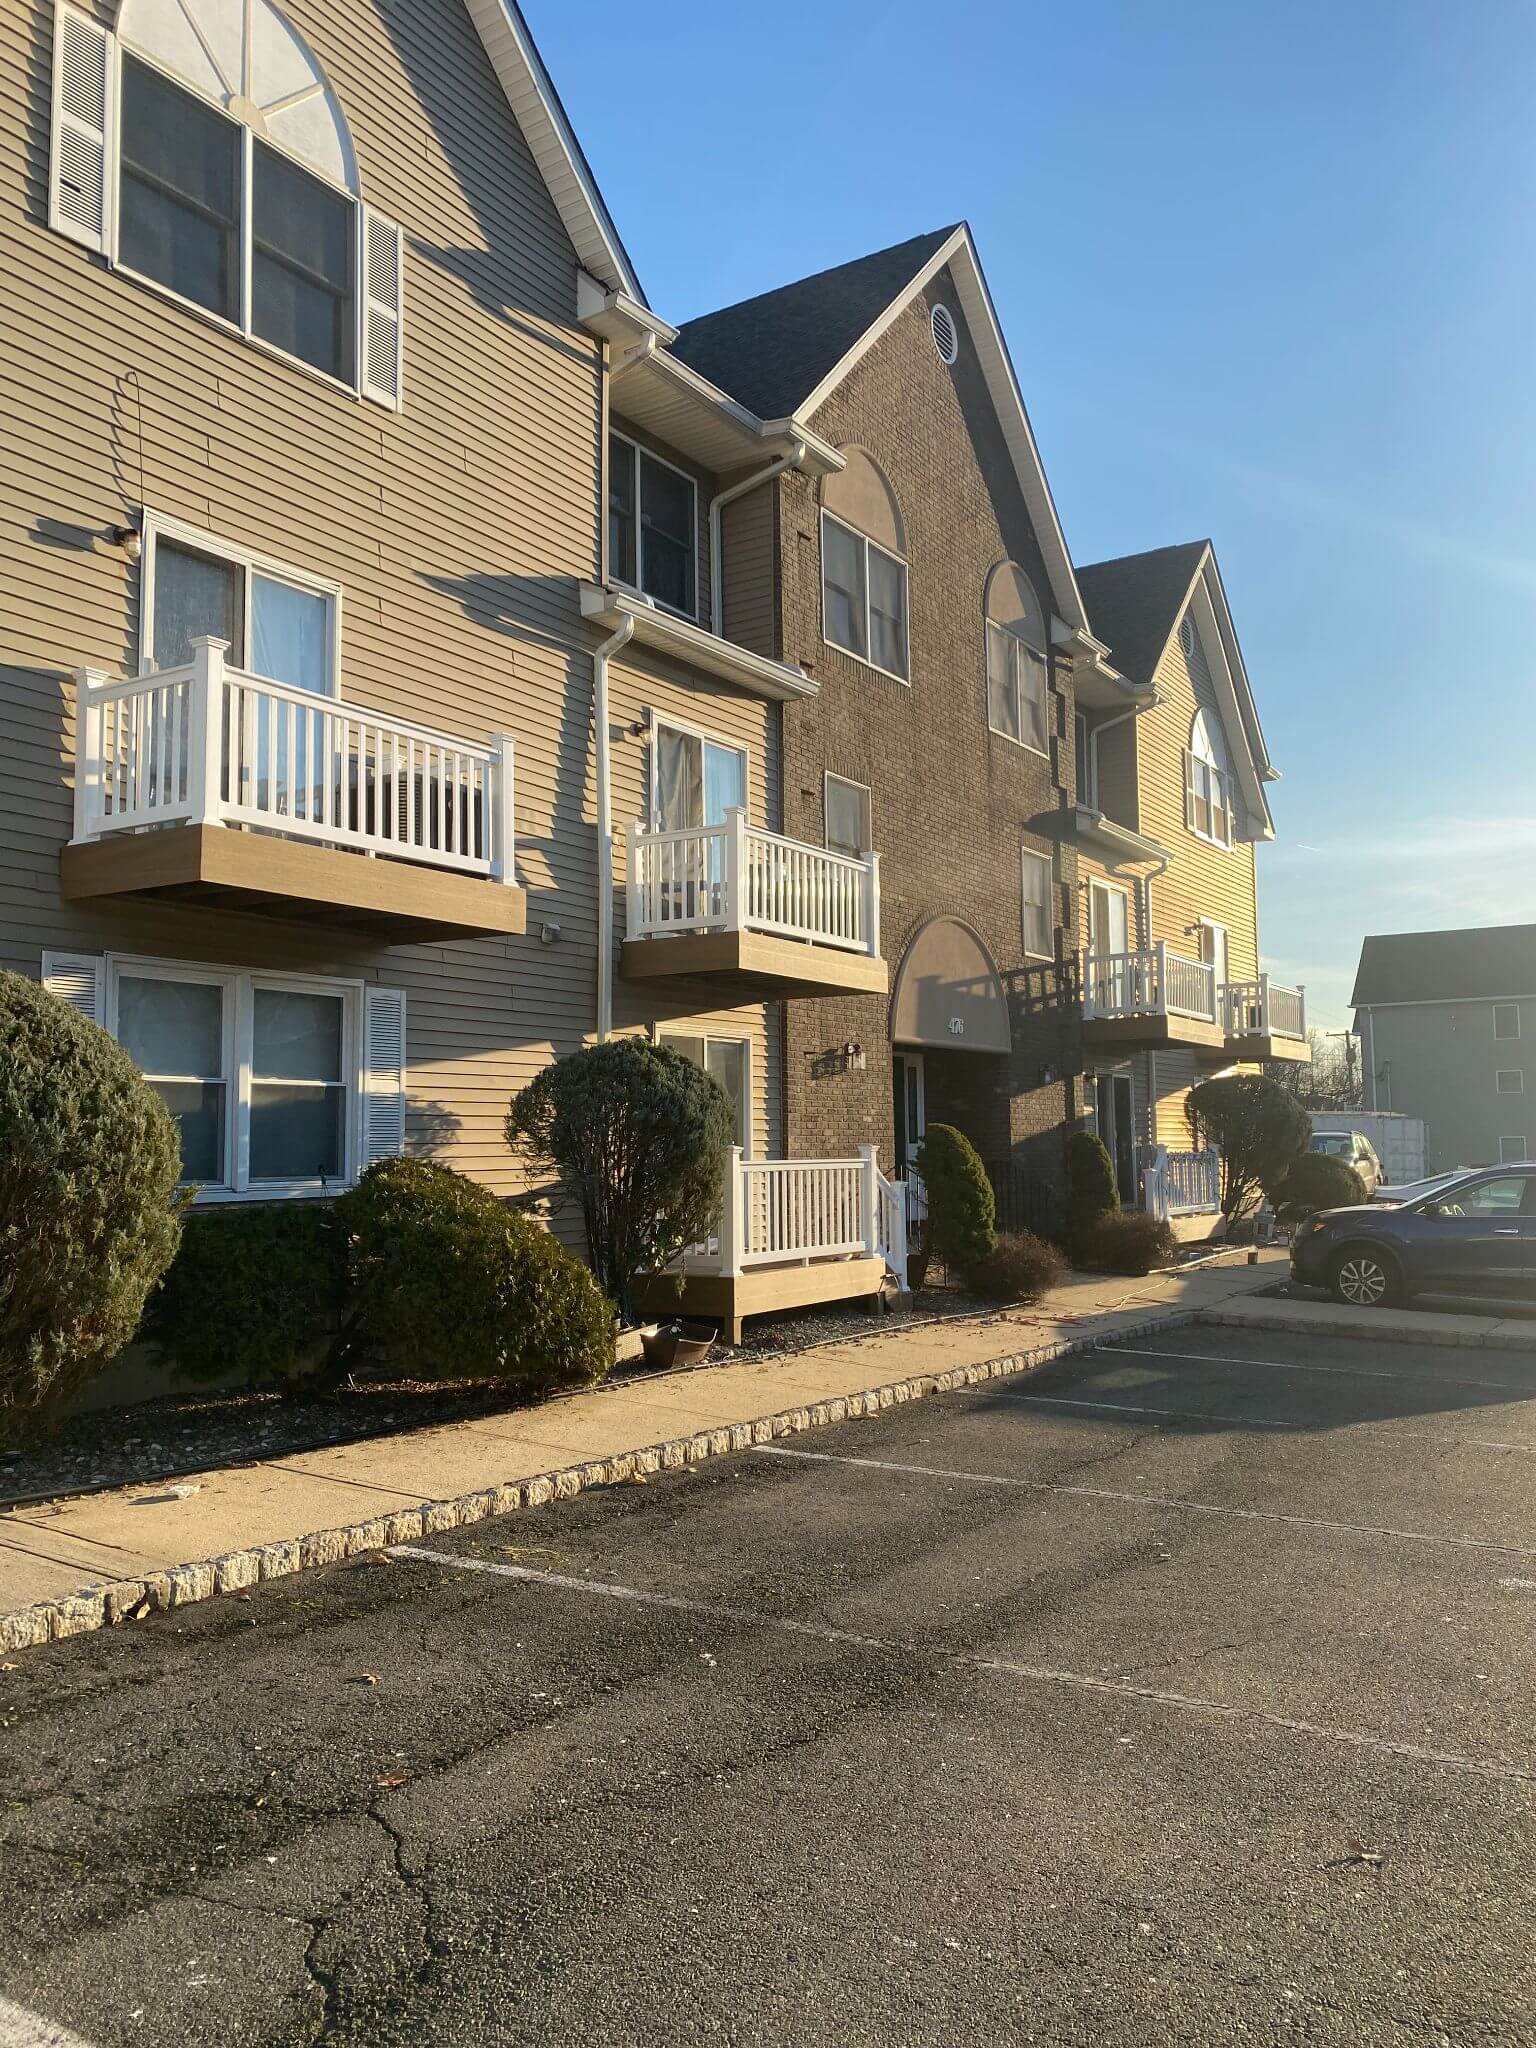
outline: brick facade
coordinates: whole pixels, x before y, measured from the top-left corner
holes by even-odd
[[[823,778],[828,770],[871,787],[873,842],[881,857],[882,949],[895,977],[911,940],[932,917],[950,917],[972,927],[992,954],[1009,999],[1012,1055],[969,1052],[958,1044],[925,1051],[929,1121],[954,1121],[990,1160],[1011,1156],[1056,1177],[1081,1060],[1078,1027],[1066,980],[1075,949],[1076,857],[1070,837],[1073,725],[1070,672],[1052,657],[1050,760],[988,731],[983,597],[990,570],[1007,558],[1025,570],[1049,620],[1053,607],[1042,556],[962,319],[958,362],[946,367],[930,338],[930,306],[959,304],[946,271],[912,302],[814,416],[816,431],[840,447],[862,446],[884,470],[902,511],[909,560],[910,686],[899,682],[822,642],[818,487],[797,473],[779,482],[778,515],[781,656],[817,675],[820,696],[783,709],[784,831],[815,844],[824,841]],[[890,999],[851,997],[788,1004],[785,1030],[787,1149],[791,1156],[844,1156],[874,1141],[887,1168],[894,1154]],[[1027,961],[1023,950],[1020,853],[1025,846],[1052,858],[1055,962]],[[863,1048],[862,1071],[838,1055],[848,1043]]]

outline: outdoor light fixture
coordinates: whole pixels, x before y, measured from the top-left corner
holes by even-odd
[[[551,946],[557,943],[562,935],[562,929],[559,923],[554,921],[541,922],[539,929],[539,938],[542,945]]]
[[[132,525],[120,525],[111,529],[108,536],[113,546],[120,548],[130,563],[140,562],[143,550],[143,537],[140,528]]]

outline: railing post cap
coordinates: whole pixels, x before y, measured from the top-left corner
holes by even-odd
[[[191,644],[194,649],[206,649],[228,652],[231,642],[226,638],[213,635],[192,636]]]

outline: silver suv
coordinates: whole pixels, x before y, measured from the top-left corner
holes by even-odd
[[[1309,1150],[1337,1158],[1354,1168],[1361,1179],[1368,1200],[1386,1178],[1379,1157],[1369,1139],[1359,1132],[1315,1132],[1310,1141]]]

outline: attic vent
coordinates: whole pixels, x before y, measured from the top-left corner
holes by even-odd
[[[1187,611],[1180,624],[1179,631],[1180,644],[1187,658],[1193,659],[1198,642],[1195,623],[1192,615]]]
[[[947,306],[941,303],[933,306],[930,316],[931,333],[937,354],[946,365],[954,365],[958,355],[958,332],[954,316]]]

